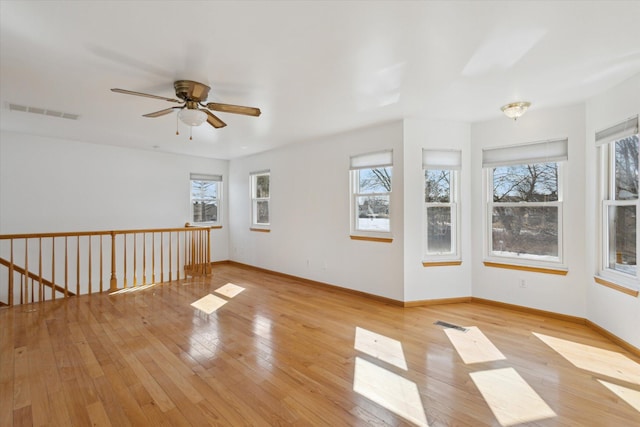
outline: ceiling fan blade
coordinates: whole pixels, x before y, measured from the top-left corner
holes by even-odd
[[[207,104],[206,103],[206,107],[212,110],[216,111],[254,116],[256,117],[260,116],[261,112],[259,108],[227,104],[215,103],[212,102]]]
[[[172,107],[158,111],[142,115],[145,117],[148,117],[153,118],[163,116],[170,113],[175,109],[180,109],[184,107]]]
[[[226,126],[226,123],[225,123],[216,116],[209,111],[204,109],[203,109],[199,111],[204,111],[207,115],[207,122],[215,128],[221,128]]]
[[[118,93],[145,97],[164,100],[166,101],[178,103],[182,103],[183,101],[171,98],[162,97],[160,96],[154,95],[138,92],[122,89],[116,88],[112,88],[111,91]]]

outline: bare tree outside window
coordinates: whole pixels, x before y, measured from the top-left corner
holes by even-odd
[[[356,201],[357,213],[357,229],[369,231],[390,231],[389,207],[391,187],[392,167],[362,169],[355,171],[357,179],[356,183],[357,187]]]
[[[559,255],[559,211],[558,176],[558,163],[545,163],[503,166],[494,168],[492,176],[493,191],[492,218],[492,251],[497,254],[512,256],[525,256],[542,259],[557,259]]]
[[[613,184],[613,197],[605,211],[608,240],[608,268],[620,272],[636,276],[637,250],[636,245],[637,225],[638,175],[638,155],[639,139],[637,134],[613,142],[611,147],[613,159],[613,167],[614,171],[611,177]]]
[[[195,223],[210,222],[216,222],[218,219],[218,181],[196,180],[191,180],[192,220]]]
[[[270,172],[264,172],[260,173],[251,174],[252,212],[252,225],[266,227],[270,224],[269,210],[270,196]]]
[[[452,213],[454,215],[451,197],[451,178],[452,172],[449,170],[425,169],[425,192],[426,214],[427,254],[449,254],[453,252],[452,227]]]

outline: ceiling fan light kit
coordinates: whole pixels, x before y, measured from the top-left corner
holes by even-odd
[[[501,111],[509,118],[516,120],[525,113],[532,103],[529,102],[515,102],[507,104],[501,107]]]
[[[202,125],[205,121],[215,128],[220,128],[226,126],[226,123],[216,116],[210,110],[228,113],[247,115],[256,117],[260,116],[261,112],[259,108],[217,103],[212,103],[204,104],[210,91],[210,87],[198,82],[187,80],[179,80],[174,82],[174,87],[177,99],[170,98],[122,89],[112,88],[113,92],[158,99],[183,105],[172,107],[142,115],[146,117],[154,118],[163,116],[179,109],[178,117],[182,122],[191,127]]]
[[[189,126],[199,126],[204,123],[207,119],[207,114],[197,109],[183,109],[178,112],[178,118],[185,124]]]

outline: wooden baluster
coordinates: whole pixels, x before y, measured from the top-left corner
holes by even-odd
[[[42,279],[42,237],[40,237],[39,240],[39,266],[38,264],[39,272],[38,293],[39,293],[38,297],[38,301],[43,301],[44,299],[44,285]]]
[[[69,237],[65,236],[65,286],[65,298],[69,297],[68,296],[68,238]]]
[[[101,294],[103,291],[103,235],[100,235],[100,239],[99,241],[100,247],[99,254],[100,258],[99,265],[99,274],[100,276],[99,287]]]
[[[204,239],[202,238],[202,234],[204,230],[199,230],[198,233],[198,273],[202,275],[203,273],[204,275],[204,265],[202,253],[202,244],[204,243]]]
[[[24,285],[24,293],[25,297],[24,302],[21,299],[21,303],[29,303],[28,302],[28,272],[29,274],[28,265],[28,240],[29,239],[25,238],[25,269],[24,278],[25,276]]]
[[[177,276],[177,280],[180,280],[180,231],[177,232],[177,237],[176,241],[177,243],[176,252],[176,256]]]
[[[123,234],[124,244],[124,288],[127,288],[127,234],[125,233]]]
[[[136,257],[137,249],[137,234],[133,232],[133,286],[136,287],[137,285],[137,261]]]
[[[147,284],[146,273],[146,233],[143,233],[143,285],[145,285]]]
[[[195,257],[197,250],[197,230],[185,231],[185,244],[188,238],[190,240],[189,251],[189,259],[187,259],[185,253],[185,263],[190,262],[192,270],[192,275],[195,275],[197,272],[196,268],[197,268],[195,261]],[[186,244],[185,246],[185,252],[187,249]],[[185,277],[187,272],[185,270]]]
[[[160,283],[164,283],[164,233],[160,231]]]
[[[152,283],[156,284],[155,283],[155,234],[157,233],[153,232],[152,235]]]
[[[76,295],[80,295],[80,236],[77,236],[76,239],[77,243],[76,248],[76,263],[77,261],[76,268]]]
[[[110,291],[112,292],[117,290],[116,262],[116,234],[112,230],[111,235],[111,268],[110,287]]]
[[[202,274],[203,265],[202,260],[202,243],[203,239],[201,238],[202,230],[198,230],[196,234],[196,247],[195,245],[196,250],[194,256],[194,262],[197,266],[197,272],[199,275]]]
[[[206,235],[207,234],[206,238],[207,238],[206,262],[207,268],[206,273],[207,275],[211,274],[212,265],[211,264],[211,237],[210,239],[211,229],[209,228],[208,227]]]
[[[21,305],[24,304],[23,298],[24,290],[25,292],[26,288],[24,288],[24,275],[21,275],[20,278],[20,303]]]
[[[13,246],[14,240],[10,238],[10,259],[9,272],[9,276],[8,280],[9,288],[8,302],[9,306],[13,306],[14,300],[14,250]]]
[[[92,237],[90,234],[88,237],[88,246],[89,244],[88,253],[88,294],[91,295],[92,293],[92,241]]]
[[[206,240],[207,230],[203,230],[202,234],[201,235],[201,250],[202,270],[202,274],[205,275],[207,274],[206,250]]]
[[[169,281],[172,281],[172,266],[173,262],[172,257],[172,233],[170,230],[169,235]]]
[[[56,296],[56,288],[55,283],[56,285],[55,276],[55,237],[52,237],[52,277],[51,282],[53,286],[51,290],[52,296],[52,298],[55,302]]]

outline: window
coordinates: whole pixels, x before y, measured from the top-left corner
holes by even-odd
[[[258,172],[250,173],[251,185],[251,197],[252,201],[251,210],[251,227],[254,229],[269,229],[270,223],[269,202],[270,204],[270,171],[262,171]]]
[[[218,175],[190,174],[192,223],[197,224],[205,224],[216,225],[220,223],[222,185],[222,176]]]
[[[424,188],[424,222],[425,226],[424,241],[424,259],[431,261],[460,260],[459,245],[459,207],[458,203],[459,191],[459,171],[461,167],[461,152],[452,150],[429,150],[423,149]]]
[[[601,256],[600,275],[622,284],[637,288],[638,273],[637,268],[637,224],[638,200],[638,155],[639,150],[638,117],[636,116],[620,124],[596,133],[596,143],[599,147],[601,164],[601,233]]]
[[[483,150],[483,166],[486,172],[487,240],[487,258],[505,261],[509,263],[555,267],[559,267],[562,262],[562,162],[567,160],[567,139]]]
[[[390,208],[392,184],[392,151],[389,150],[350,157],[350,169],[352,194],[351,201],[351,236],[361,236],[388,239],[391,230],[390,221]]]

